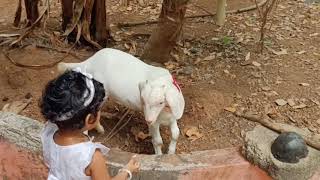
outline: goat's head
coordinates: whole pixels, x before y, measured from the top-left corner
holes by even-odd
[[[171,112],[176,119],[180,119],[183,114],[185,103],[182,93],[179,87],[175,85],[172,79],[163,78],[159,78],[154,80],[142,82],[139,84],[140,96],[145,118],[148,124],[154,123],[157,119],[161,111],[168,105],[171,111]]]

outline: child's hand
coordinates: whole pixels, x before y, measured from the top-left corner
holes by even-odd
[[[138,172],[140,167],[140,163],[137,161],[136,156],[135,154],[131,159],[126,166],[127,166],[128,170],[132,172]]]

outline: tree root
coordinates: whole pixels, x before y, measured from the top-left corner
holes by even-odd
[[[269,129],[278,133],[290,132],[288,131],[290,130],[279,127],[276,123],[271,122],[267,116],[259,115],[255,114],[257,113],[249,112],[244,113],[242,112],[238,112],[238,111],[234,113],[235,116],[243,118],[253,122],[256,122]],[[304,140],[305,140],[306,144],[320,151],[320,141],[313,132],[311,136],[309,136],[301,135]]]
[[[137,22],[133,23],[127,22],[123,23],[119,23],[116,25],[120,28],[127,27],[132,27],[142,25],[151,24],[155,24],[159,22],[158,20],[152,20],[151,21]],[[226,14],[237,14],[246,12],[251,11],[257,9],[257,6],[255,5],[253,5],[248,7],[235,10],[227,11]],[[212,17],[216,15],[216,13],[210,13],[206,14],[198,15],[187,16],[185,17],[186,19],[199,18],[208,17]],[[264,0],[258,3],[258,7],[264,6],[267,1],[268,0]],[[203,10],[205,10],[202,7],[200,8]],[[198,8],[200,7],[198,6],[197,6]]]

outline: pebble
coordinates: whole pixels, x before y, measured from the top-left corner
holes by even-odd
[[[227,74],[229,74],[231,73],[227,70],[222,71]]]
[[[255,61],[253,61],[252,64],[253,65],[257,67],[260,67],[261,65],[261,64]]]
[[[270,91],[272,89],[270,87],[266,86],[260,88],[264,91]]]
[[[190,50],[191,53],[195,54],[199,52],[200,51],[196,48],[192,47]]]
[[[283,99],[278,99],[274,102],[279,106],[283,106],[287,104],[288,102]]]
[[[212,56],[208,56],[203,59],[205,61],[210,61],[215,59],[215,55],[210,55]]]
[[[187,75],[189,75],[193,73],[193,67],[192,66],[188,66],[184,68],[183,69],[183,73]]]
[[[294,99],[287,99],[288,104],[292,107],[296,105],[294,101]]]
[[[26,94],[25,97],[26,99],[30,99],[32,96],[32,94],[30,92]]]
[[[265,95],[269,97],[274,96],[278,96],[279,95],[276,91],[273,91],[269,92],[264,92]]]

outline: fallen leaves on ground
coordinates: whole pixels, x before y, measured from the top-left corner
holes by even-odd
[[[3,106],[2,111],[7,112],[11,112],[17,114],[18,114],[24,110],[31,102],[31,97],[30,99],[19,101],[15,101],[4,105],[4,108]]]
[[[138,142],[142,141],[151,136],[149,135],[151,134],[146,134],[143,132],[134,128],[131,128],[130,132],[131,130],[131,132],[135,137],[135,141]]]
[[[193,126],[188,126],[190,127],[186,127],[184,130],[185,135],[187,136],[189,140],[194,141],[199,139],[203,137],[203,134],[199,132],[199,129],[197,127]]]

